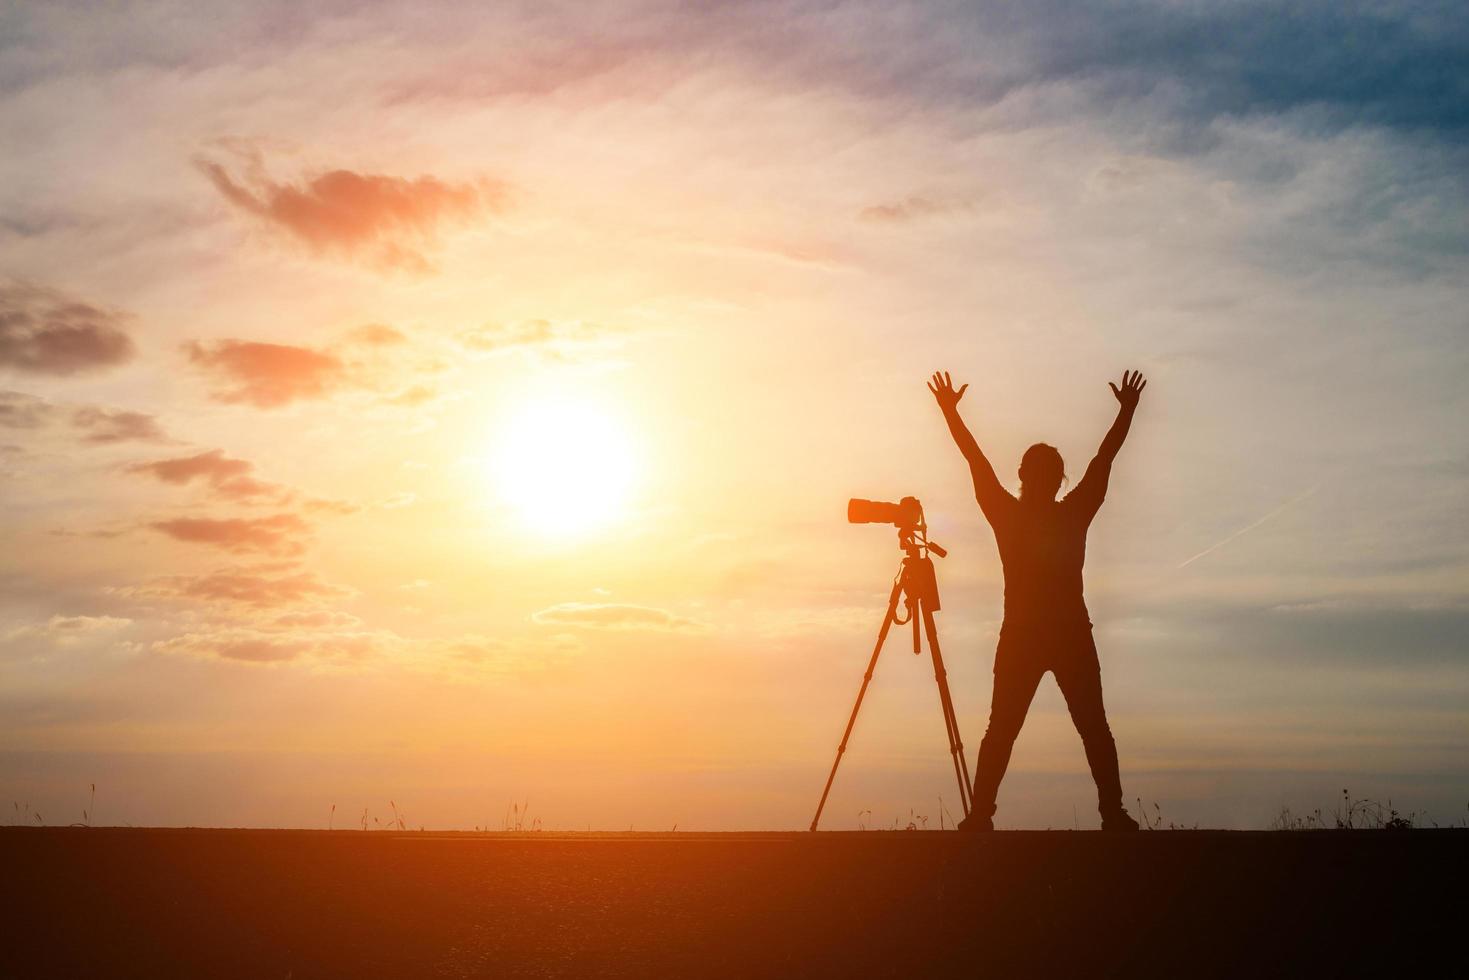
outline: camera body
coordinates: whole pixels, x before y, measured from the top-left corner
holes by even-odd
[[[923,508],[917,498],[908,495],[897,502],[874,501],[860,498],[850,498],[848,506],[848,519],[850,523],[868,523],[891,524],[903,530],[916,529],[924,524]]]
[[[855,524],[866,523],[890,524],[898,529],[899,545],[914,558],[927,551],[940,558],[947,556],[946,550],[928,539],[926,522],[922,506],[917,497],[907,496],[896,502],[874,501],[861,498],[850,498],[848,505],[848,521]],[[934,609],[938,608],[935,600]]]

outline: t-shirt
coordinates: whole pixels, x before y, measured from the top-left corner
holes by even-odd
[[[982,509],[994,531],[1004,573],[1004,626],[1091,626],[1083,595],[1083,572],[1087,529],[1104,500],[1107,473],[1090,471],[1063,499],[1046,501],[1019,500],[997,484],[977,494]]]

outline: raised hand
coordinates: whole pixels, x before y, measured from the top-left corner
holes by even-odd
[[[1120,389],[1116,384],[1108,382],[1112,392],[1124,409],[1134,410],[1138,403],[1140,395],[1147,382],[1138,371],[1125,371],[1122,380],[1122,385]]]
[[[948,372],[935,372],[927,386],[942,409],[946,411],[953,409],[962,397],[968,386],[964,384],[955,391]]]

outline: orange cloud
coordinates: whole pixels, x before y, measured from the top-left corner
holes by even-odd
[[[122,630],[132,625],[133,620],[105,615],[58,615],[51,616],[45,623],[20,626],[0,635],[0,643],[11,643],[24,641],[48,643],[57,646],[71,646]]]
[[[383,324],[372,323],[360,326],[349,332],[348,339],[353,342],[368,345],[376,346],[395,345],[405,343],[408,339],[402,332],[390,326]]]
[[[22,282],[11,282],[0,286],[0,366],[32,373],[66,376],[114,366],[130,360],[136,352],[132,340],[120,327],[126,316],[70,299],[54,291]]]
[[[165,442],[169,440],[154,416],[139,412],[106,409],[94,406],[67,408],[21,392],[0,390],[0,428],[37,432],[49,429],[55,423],[69,420],[85,444],[102,445],[126,441]]]
[[[706,632],[711,628],[708,624],[678,616],[666,610],[629,604],[566,602],[549,607],[532,614],[532,621],[544,625],[562,625],[604,630],[636,630],[670,632]]]
[[[361,506],[345,501],[322,498],[311,498],[303,501],[302,505],[306,511],[316,513],[323,513],[341,516],[354,514],[361,510]]]
[[[283,499],[289,496],[289,491],[278,485],[260,481],[249,475],[254,469],[249,461],[225,457],[221,450],[212,450],[196,455],[141,463],[128,467],[128,472],[150,475],[165,483],[185,485],[197,480],[207,483],[217,494],[225,498],[242,500],[269,495]]]
[[[331,354],[304,347],[228,339],[209,344],[190,342],[184,349],[191,363],[211,374],[226,386],[213,393],[212,397],[224,403],[245,403],[261,408],[275,408],[298,400],[322,398],[346,382],[346,371],[343,362]]]
[[[170,576],[153,581],[140,588],[123,590],[128,595],[224,602],[259,608],[270,608],[294,605],[344,597],[351,594],[350,590],[324,582],[313,573],[303,571],[292,574],[270,575],[269,569],[238,567],[217,570],[200,576]],[[296,625],[309,625],[303,621]]]
[[[90,444],[108,444],[127,441],[158,442],[167,441],[167,437],[154,416],[132,411],[118,411],[92,407],[84,407],[76,411],[72,418],[73,425],[84,432],[81,440]]]
[[[280,614],[269,623],[275,629],[295,629],[300,628],[315,629],[360,627],[363,622],[356,617],[344,612],[329,610],[307,610]]]
[[[299,554],[305,547],[299,539],[309,533],[310,526],[296,514],[282,513],[268,517],[216,519],[208,518],[182,518],[153,522],[148,526],[179,541],[211,545],[233,552],[252,552],[282,555]]]
[[[438,638],[408,638],[390,630],[369,628],[352,615],[328,610],[300,610],[248,624],[217,621],[151,645],[160,652],[263,664],[343,667],[371,662],[372,658],[393,657],[402,665],[447,677],[469,678],[549,670],[583,649],[577,637],[564,633],[530,639],[507,640],[470,634]]]
[[[355,630],[327,630],[312,632],[294,629],[278,632],[249,628],[225,626],[185,634],[154,644],[154,648],[164,652],[260,663],[280,663],[310,657],[320,660],[357,659],[383,653],[402,641],[392,633]]]
[[[472,351],[497,354],[514,350],[539,350],[558,357],[566,357],[590,350],[616,347],[624,338],[624,330],[583,321],[550,321],[542,319],[532,319],[505,324],[487,324],[462,331],[456,337],[460,345]]]
[[[507,204],[507,189],[493,182],[449,183],[427,175],[412,179],[338,169],[311,178],[299,186],[269,180],[255,164],[244,182],[238,181],[221,165],[203,158],[195,163],[227,201],[301,242],[315,252],[367,258],[380,265],[427,272],[429,265],[419,249],[432,244],[441,225],[467,222],[487,211],[498,212]]]

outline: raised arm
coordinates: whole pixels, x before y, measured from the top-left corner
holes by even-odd
[[[1103,439],[1096,455],[1090,463],[1075,492],[1093,502],[1093,510],[1100,505],[1105,495],[1112,465],[1126,438],[1143,389],[1147,383],[1138,371],[1124,371],[1121,387],[1109,381],[1109,387],[1119,403],[1118,415]]]
[[[970,467],[976,498],[988,518],[1004,500],[1013,499],[1000,483],[991,465],[958,412],[957,404],[968,387],[966,383],[955,390],[947,372],[936,372],[928,385],[940,408],[954,440]]]

